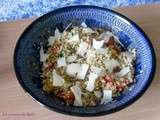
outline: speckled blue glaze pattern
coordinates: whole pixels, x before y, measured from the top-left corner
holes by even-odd
[[[73,5],[94,5],[107,8],[111,8],[121,6],[126,6],[141,5],[151,3],[155,3],[160,1],[160,0],[19,0],[0,0],[0,21],[5,21],[12,20],[23,19],[28,18],[34,16],[40,16],[47,12],[48,12],[57,8]]]
[[[141,96],[150,84],[153,77],[154,72],[155,68],[155,60],[154,51],[152,46],[149,40],[143,31],[134,23],[128,19],[121,15],[117,13],[110,10],[97,7],[89,6],[78,6],[74,7],[69,7],[56,10],[41,17],[30,25],[25,31],[20,38],[17,44],[15,51],[14,58],[14,62],[16,74],[19,81],[23,88],[35,99],[39,102],[53,110],[69,114],[85,116],[89,116],[105,114],[114,112],[119,110],[123,108],[132,103]],[[64,105],[64,103],[52,97],[45,94],[44,93],[41,88],[41,83],[40,74],[41,72],[40,67],[41,63],[39,61],[39,46],[44,45],[42,46],[46,47],[48,34],[44,36],[45,32],[49,30],[50,34],[54,35],[54,31],[56,27],[62,30],[71,22],[78,25],[84,20],[88,26],[93,27],[108,28],[118,36],[123,44],[126,48],[136,48],[137,52],[137,59],[135,67],[136,67],[136,83],[132,86],[132,90],[123,92],[123,95],[116,100],[113,101],[104,105],[100,105],[95,107],[89,107],[85,108],[79,107],[69,107]]]

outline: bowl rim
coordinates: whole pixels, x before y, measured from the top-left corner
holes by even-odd
[[[33,98],[36,102],[45,107],[49,109],[66,115],[70,115],[84,117],[91,117],[105,115],[112,113],[114,113],[119,111],[122,109],[123,109],[132,104],[142,96],[148,88],[149,87],[151,83],[154,78],[156,69],[156,57],[154,48],[149,38],[143,30],[137,24],[127,17],[118,12],[107,8],[95,6],[93,5],[74,5],[72,6],[62,7],[49,12],[37,18],[31,23],[27,26],[18,39],[18,40],[15,47],[13,57],[13,65],[16,77],[19,83],[25,92],[26,93]],[[35,96],[34,95],[31,90],[30,90],[26,87],[22,81],[22,78],[18,70],[17,69],[17,65],[16,61],[18,50],[19,50],[20,42],[25,35],[31,30],[33,25],[37,23],[37,22],[45,17],[50,15],[55,12],[61,12],[65,9],[75,9],[78,8],[83,8],[88,9],[86,8],[91,8],[96,10],[97,9],[110,12],[120,17],[128,22],[137,29],[140,33],[145,39],[145,40],[148,44],[149,47],[151,51],[152,57],[152,67],[150,75],[148,80],[143,88],[139,93],[140,94],[135,95],[134,97],[124,104],[120,106],[110,110],[106,111],[90,113],[83,113],[73,112],[62,110],[49,106],[43,102]]]

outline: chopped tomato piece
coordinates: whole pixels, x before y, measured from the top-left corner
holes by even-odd
[[[48,66],[49,70],[50,69],[54,67],[54,63],[49,63]]]
[[[117,85],[116,87],[117,91],[121,92],[124,88],[125,87],[121,85]]]
[[[53,54],[54,53],[58,53],[59,49],[60,51],[61,45],[62,44],[57,44],[59,45],[55,45],[52,49]]]
[[[70,102],[71,103],[73,103],[75,98],[74,94],[70,91],[68,91],[66,95],[66,100]]]
[[[113,80],[112,76],[106,75],[102,77],[105,81],[106,83],[109,82],[113,82]]]
[[[48,66],[45,68],[49,70],[53,68],[54,66],[55,68],[55,63],[48,63]]]
[[[64,91],[59,93],[57,96],[60,98],[61,98],[66,102],[70,104],[73,104],[75,97],[73,93],[71,92],[73,91],[68,90],[70,91],[64,92]]]

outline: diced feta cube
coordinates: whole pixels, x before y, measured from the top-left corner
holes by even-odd
[[[115,74],[117,75],[115,76],[122,77],[126,75],[130,72],[130,67],[129,66],[124,68],[119,72]]]
[[[83,56],[85,54],[88,47],[89,46],[88,43],[83,42],[82,41],[79,45],[77,52],[77,54]]]
[[[99,49],[103,46],[104,42],[104,40],[98,41],[94,39],[93,40],[93,48],[95,49]]]
[[[80,88],[78,88],[80,87],[76,85],[74,86],[73,86],[70,88],[73,93],[75,97],[74,104],[74,106],[82,106],[82,102],[81,95],[82,93]]]
[[[80,70],[79,71],[77,75],[77,78],[80,79],[84,79],[89,68],[89,65],[87,64],[81,64]]]
[[[57,74],[55,70],[53,70],[52,77],[53,84],[52,82],[53,86],[62,86],[64,84],[64,80],[61,76]]]
[[[87,63],[90,63],[90,60],[91,62],[93,58],[94,60],[96,52],[92,50],[87,50],[86,56],[87,58]]]
[[[60,57],[62,58],[58,58],[57,63],[57,67],[59,67],[66,66],[66,62],[65,57]]]
[[[48,40],[49,44],[50,45],[54,45],[52,44],[56,41],[54,40],[61,35],[60,31],[56,28],[54,35],[55,36],[50,36]]]
[[[76,73],[78,73],[81,67],[80,68],[80,64],[73,63],[68,65],[67,64],[66,73],[71,76],[76,76]]]
[[[41,46],[40,51],[40,60],[41,62],[45,62],[49,55],[50,54],[45,54],[44,51],[43,46]]]
[[[56,28],[55,31],[54,36],[57,37],[61,35],[61,34],[58,28]]]
[[[87,84],[86,90],[90,91],[91,93],[94,89],[95,87],[94,83],[95,85],[95,81],[98,77],[98,75],[94,73],[91,72],[89,75],[89,80]]]
[[[83,27],[87,27],[86,23],[84,22],[82,22],[81,25]]]
[[[102,71],[102,69],[94,66],[91,66],[90,68],[92,72],[98,75],[99,77],[101,75]]]
[[[53,45],[53,44],[55,41],[55,37],[54,36],[50,36],[48,39],[49,45]]]
[[[71,55],[73,56],[68,56],[67,58],[67,62],[72,63],[70,62],[74,62],[77,58],[77,56],[75,55]]]
[[[103,97],[101,101],[101,104],[105,104],[111,101],[112,101],[112,91],[110,90],[103,90]]]

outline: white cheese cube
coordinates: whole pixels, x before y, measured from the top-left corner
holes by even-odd
[[[56,41],[54,40],[61,35],[60,31],[56,28],[54,36],[50,36],[48,40],[49,44],[50,45],[54,45],[52,44]]]
[[[53,86],[62,86],[64,84],[64,80],[61,76],[57,74],[55,70],[53,70],[52,77],[53,84],[52,82]]]
[[[87,84],[86,90],[90,91],[91,93],[94,89],[95,87],[94,83],[95,85],[95,80],[97,79],[98,75],[94,73],[91,72],[89,75],[89,80]]]
[[[111,101],[112,101],[112,91],[110,90],[103,90],[103,97],[101,101],[101,104],[105,104]]]
[[[77,75],[77,78],[80,79],[84,79],[88,70],[89,66],[88,64],[81,64],[80,70]]]
[[[94,66],[91,66],[90,70],[94,73],[98,75],[99,77],[101,75],[102,71],[102,69]]]
[[[95,49],[99,49],[103,46],[104,42],[104,40],[98,41],[94,39],[93,40],[93,48]]]
[[[81,26],[86,28],[87,26],[85,22],[83,22],[82,21]]]
[[[79,45],[77,52],[78,55],[83,56],[86,52],[88,47],[88,43],[83,42],[82,41]]]
[[[122,77],[126,75],[130,72],[130,67],[129,66],[124,68],[119,72],[115,74],[117,75],[115,76]]]
[[[94,59],[96,55],[95,56],[96,52],[92,50],[87,50],[86,56],[87,58],[87,63],[89,63]]]
[[[65,57],[60,57],[62,58],[58,58],[57,63],[57,67],[61,67],[66,66],[66,62]]]
[[[71,76],[76,76],[76,72],[77,74],[80,70],[80,64],[73,63],[68,65],[67,64],[66,73]]]
[[[40,51],[40,60],[41,62],[45,62],[49,55],[44,53],[44,51],[43,46],[41,46]]]
[[[75,97],[74,104],[74,106],[82,106],[81,93],[82,95],[81,88],[80,90],[79,86],[75,85],[76,86],[73,86],[70,88],[73,93]]]
[[[77,58],[77,56],[75,55],[71,55],[73,56],[68,56],[67,58],[67,62],[72,63],[70,62],[74,62]]]

